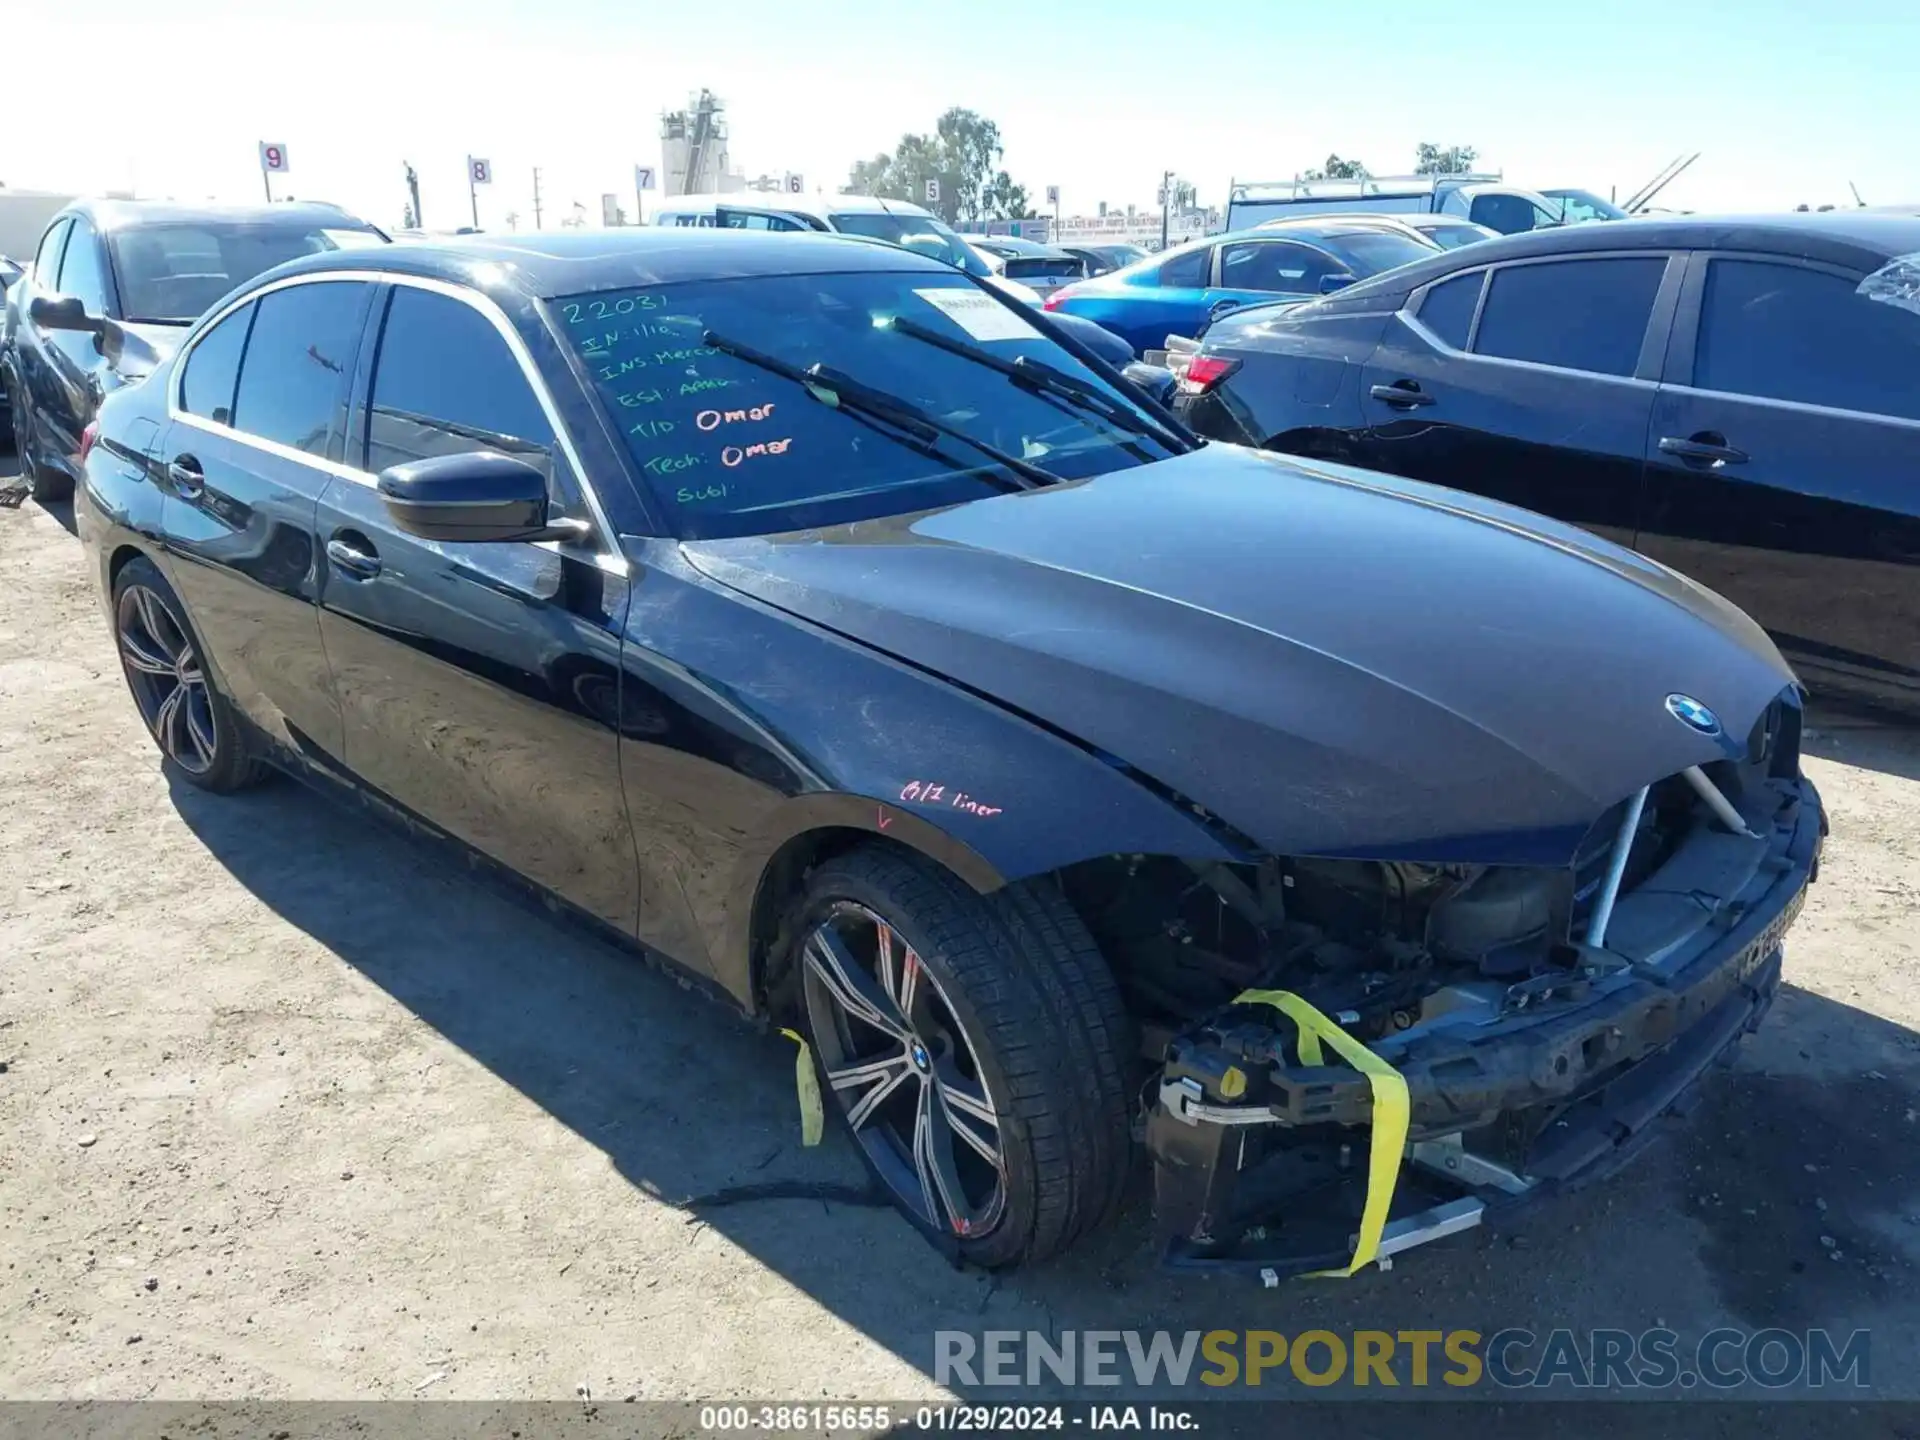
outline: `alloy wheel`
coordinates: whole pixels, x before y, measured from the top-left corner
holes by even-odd
[[[165,754],[182,768],[196,775],[208,773],[217,758],[217,736],[204,669],[189,633],[163,597],[145,586],[136,584],[124,588],[115,607],[120,658],[144,721]]]
[[[827,1078],[855,1136],[899,1203],[929,1228],[975,1239],[994,1229],[1006,1210],[1006,1168],[998,1114],[975,1050],[944,990],[914,949],[886,920],[862,906],[843,902],[810,934],[803,952],[803,990],[811,1027]]]

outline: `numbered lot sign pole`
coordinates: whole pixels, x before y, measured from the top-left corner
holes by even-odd
[[[258,147],[259,159],[267,203],[271,204],[274,200],[270,176],[275,172],[286,172],[289,168],[287,148],[284,143],[261,141]]]

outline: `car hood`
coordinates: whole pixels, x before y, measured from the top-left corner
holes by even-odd
[[[1562,864],[1601,813],[1643,785],[1738,748],[1692,731],[1666,710],[1669,693],[1704,701],[1739,740],[1793,678],[1770,640],[1735,607],[1675,573],[1572,527],[1474,496],[1341,467],[1214,445],[1164,462],[949,509],[788,535],[687,543],[687,559],[711,579],[946,678],[1077,741],[1226,823],[1267,852]]]

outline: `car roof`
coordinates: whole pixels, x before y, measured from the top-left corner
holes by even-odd
[[[1389,214],[1345,214],[1335,213],[1296,217],[1280,217],[1250,228],[1209,237],[1213,241],[1285,237],[1312,240],[1323,240],[1362,232],[1383,230],[1403,233],[1410,228],[1402,218]]]
[[[853,194],[814,195],[769,191],[688,194],[664,198],[651,207],[655,214],[706,210],[721,205],[804,214],[822,218],[835,214],[866,214],[881,213],[932,218],[932,213],[921,206],[904,200]]]
[[[1759,215],[1667,216],[1583,222],[1491,238],[1409,264],[1362,281],[1319,304],[1328,310],[1403,295],[1439,276],[1490,264],[1562,254],[1671,249],[1738,250],[1819,261],[1864,270],[1877,269],[1896,256],[1920,253],[1920,216],[1877,214],[1856,210]]]
[[[512,296],[544,299],[608,289],[758,276],[892,270],[952,275],[955,267],[908,249],[862,238],[823,232],[781,232],[672,227],[625,227],[616,229],[427,239],[398,245],[330,251],[293,260],[268,273],[275,277],[328,271],[389,272],[474,286],[498,298]]]
[[[146,225],[203,223],[285,227],[289,229],[311,229],[318,226],[372,231],[375,227],[341,207],[327,202],[284,201],[266,205],[182,204],[169,201],[108,199],[81,199],[65,207],[60,214],[83,216],[100,232],[116,232]]]
[[[971,244],[1003,247],[1022,256],[1060,257],[1065,253],[1061,247],[1030,240],[1024,237],[1008,235],[965,234],[961,237]]]

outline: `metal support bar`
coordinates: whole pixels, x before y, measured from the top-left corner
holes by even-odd
[[[1392,1222],[1385,1227],[1377,1251],[1377,1261],[1382,1270],[1390,1269],[1392,1255],[1479,1226],[1486,1206],[1476,1197],[1464,1197]]]
[[[1497,1189],[1509,1194],[1522,1194],[1533,1188],[1536,1182],[1476,1153],[1466,1150],[1457,1133],[1413,1143],[1408,1147],[1407,1156],[1413,1162],[1463,1185]]]
[[[1755,838],[1761,838],[1749,828],[1744,819],[1700,767],[1694,765],[1682,772],[1692,787],[1722,823],[1735,834]]]
[[[1603,948],[1606,931],[1618,895],[1635,836],[1644,810],[1650,787],[1642,787],[1632,798],[1617,835],[1607,874],[1589,921],[1586,943],[1595,948]]]

